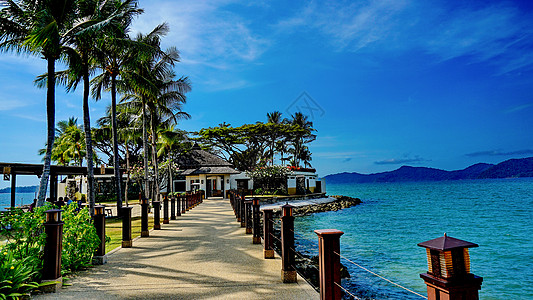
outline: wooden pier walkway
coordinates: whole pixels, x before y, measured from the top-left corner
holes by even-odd
[[[298,283],[288,284],[281,283],[281,258],[263,259],[262,245],[253,245],[251,235],[247,235],[236,220],[228,200],[206,200],[200,205],[167,224],[162,224],[162,230],[152,230],[149,237],[135,240],[132,248],[123,248],[108,254],[108,263],[82,272],[75,278],[68,281],[71,285],[54,294],[38,295],[34,299],[267,299],[319,299],[319,295],[306,281],[299,277]]]

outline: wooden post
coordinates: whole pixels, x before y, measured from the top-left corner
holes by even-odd
[[[167,195],[165,195],[163,201],[163,213],[164,215],[163,224],[169,224],[169,200]]]
[[[62,210],[56,209],[45,211],[46,215],[46,221],[44,224],[44,228],[46,235],[43,258],[42,278],[42,282],[58,281],[58,283],[40,288],[45,292],[55,292],[60,289],[62,285],[61,266],[62,240],[63,233],[62,230],[64,224],[61,219],[61,214]]]
[[[16,173],[12,173],[11,176],[11,206],[13,209],[16,205]],[[10,169],[13,170],[13,169],[14,168]]]
[[[141,200],[141,237],[147,237],[149,236],[148,223],[148,215],[149,203],[147,198],[143,197]]]
[[[98,205],[94,207],[95,209],[95,215],[93,216],[93,220],[97,235],[100,239],[100,243],[98,247],[95,252],[95,255],[93,256],[92,263],[95,265],[101,265],[107,263],[107,257],[105,253],[105,206]],[[116,207],[119,209],[121,208]]]
[[[267,259],[274,259],[273,240],[271,234],[273,234],[273,210],[271,209],[266,209],[264,210],[263,211],[263,218],[264,252],[264,258]]]
[[[182,213],[186,213],[187,209],[187,195],[183,195],[181,199],[182,201]]]
[[[296,271],[294,267],[295,262],[294,243],[294,217],[292,214],[292,210],[293,206],[287,204],[282,207],[283,214],[281,218],[281,236],[282,268],[281,275],[283,283],[293,283],[297,282],[297,275]]]
[[[234,193],[233,198],[234,196],[235,210],[237,221],[238,222],[240,223],[241,221],[241,210],[240,206],[241,204],[240,197]]]
[[[122,248],[131,248],[132,246],[132,241],[131,220],[131,212],[133,207],[129,206],[128,207],[124,206],[125,207],[122,207],[123,212],[122,213]]]
[[[161,205],[160,201],[152,201],[152,203],[154,211],[154,222],[153,229],[156,230],[160,230],[161,228],[160,217],[160,213]]]
[[[176,220],[176,197],[177,196],[173,195],[171,197],[171,207],[170,211],[171,211],[170,219],[172,220]]]
[[[245,203],[245,225],[246,231],[245,229],[246,234],[252,234],[252,202],[253,204],[252,200],[247,200],[243,203]]]
[[[239,202],[240,200],[240,208],[241,224],[241,228],[242,228],[246,227],[245,218],[246,213],[245,206],[245,195],[241,196]]]
[[[327,229],[323,230],[315,230],[314,232],[318,235],[319,243],[319,272],[320,296],[322,300],[339,300],[342,298],[342,294],[340,286],[341,282],[340,265],[340,237],[343,233],[342,231],[331,229]]]
[[[427,286],[428,296],[428,300],[478,300],[483,278],[470,273],[470,261],[469,248],[478,247],[477,244],[450,237],[445,234],[439,238],[417,244],[420,246],[426,248],[426,252],[428,261],[428,272],[419,275],[425,282]]]
[[[176,206],[177,204],[176,210],[176,214],[177,216],[181,216],[181,196],[177,196],[176,199]]]
[[[252,209],[253,219],[253,244],[261,244],[260,227],[260,215],[259,211],[260,207],[258,198],[254,198],[256,199],[253,199]]]

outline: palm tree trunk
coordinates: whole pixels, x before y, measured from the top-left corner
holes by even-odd
[[[171,192],[173,196],[174,190],[173,181],[172,166],[172,162],[170,154],[169,155],[169,187],[167,188],[167,192]]]
[[[50,175],[51,155],[55,137],[55,58],[47,58],[47,95],[47,143],[43,167],[43,172],[41,176],[40,181],[37,206],[43,206],[45,202],[46,194]]]
[[[145,196],[148,200],[149,198],[149,191],[148,178],[149,174],[148,165],[148,154],[149,156],[148,146],[147,119],[146,107],[144,99],[142,100],[143,126],[143,141],[144,163],[144,188]]]
[[[90,124],[89,99],[90,86],[87,56],[82,53],[83,75],[84,86],[83,95],[83,105],[84,127],[86,147],[87,171],[87,199],[89,204],[90,212],[91,216],[94,216],[95,197],[94,178],[93,154],[92,141],[91,126]]]
[[[152,200],[159,201],[159,196],[160,192],[159,185],[158,166],[157,157],[157,150],[156,146],[157,138],[157,133],[155,123],[155,114],[153,111],[151,114],[151,119],[152,141],[152,155],[154,172],[154,176],[155,194]]]
[[[118,147],[118,133],[116,115],[116,75],[113,75],[111,81],[111,87],[112,109],[112,121],[113,143],[113,154],[114,170],[114,174],[116,182],[116,186],[117,208],[118,212],[117,215],[121,215],[122,201],[122,195],[121,182],[120,169]]]
[[[128,201],[128,190],[130,178],[130,172],[129,153],[129,149],[127,141],[125,144],[126,152],[126,162],[127,176],[125,186],[125,193],[124,197],[125,201],[125,205],[126,207],[129,206]]]

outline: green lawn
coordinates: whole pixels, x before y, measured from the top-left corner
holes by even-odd
[[[106,235],[110,237],[111,241],[106,244],[106,253],[116,248],[121,247],[122,239],[122,219],[106,219]],[[132,237],[133,239],[140,236],[141,228],[141,217],[132,217]],[[153,219],[151,216],[149,219],[149,229],[153,228]]]

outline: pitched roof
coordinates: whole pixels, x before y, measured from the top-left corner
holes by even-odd
[[[177,161],[180,169],[194,169],[204,167],[232,167],[232,164],[223,159],[218,156],[203,150],[196,143],[191,150],[187,153],[180,156]]]
[[[474,243],[469,242],[462,240],[447,236],[445,233],[444,236],[431,240],[424,242],[418,244],[418,246],[427,248],[435,250],[446,251],[457,248],[467,248],[478,247],[478,245]]]
[[[187,169],[180,173],[180,175],[188,175],[209,174],[239,174],[240,172],[230,167],[199,167],[201,168],[191,169]]]

